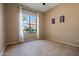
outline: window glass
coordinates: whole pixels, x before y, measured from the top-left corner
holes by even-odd
[[[30,20],[31,24],[36,24],[36,16],[30,16]]]
[[[32,33],[36,32],[36,16],[30,16],[30,23],[31,29],[30,29]]]
[[[22,21],[23,25],[22,24],[24,31],[32,33],[35,33],[37,31],[36,26],[36,16],[23,15],[23,23]]]

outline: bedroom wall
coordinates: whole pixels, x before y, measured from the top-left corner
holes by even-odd
[[[79,46],[79,4],[73,4],[69,3],[71,4],[61,4],[50,10],[45,13],[45,22],[44,20],[45,24],[45,30],[44,28],[45,32],[45,37],[50,38],[51,38],[52,41],[52,39],[55,40],[60,41],[68,43],[74,44]],[[65,22],[64,23],[60,23],[59,20],[61,15],[64,15],[65,17]],[[53,17],[55,17],[56,23],[55,24],[51,24],[51,21]]]
[[[39,13],[39,38],[42,39],[44,38],[44,13]]]
[[[6,16],[6,43],[18,42],[19,34],[18,36],[19,32],[19,21],[18,17],[19,19],[18,13],[18,9],[16,5],[17,4],[5,4],[5,8]]]
[[[4,8],[4,4],[1,4],[0,2],[0,55],[2,55],[2,51],[4,50],[5,44],[5,21]]]

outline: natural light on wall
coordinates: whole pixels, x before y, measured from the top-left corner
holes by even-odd
[[[23,32],[22,21],[22,7],[20,5],[19,10],[19,42],[24,42],[24,37]]]
[[[37,39],[39,39],[39,13],[37,13]]]

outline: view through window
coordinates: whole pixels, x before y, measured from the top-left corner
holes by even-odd
[[[32,15],[23,15],[23,23],[22,21],[23,25],[23,28],[25,32],[36,33],[37,31],[37,17]]]

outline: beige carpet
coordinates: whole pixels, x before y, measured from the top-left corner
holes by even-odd
[[[8,45],[5,50],[3,54],[3,56],[78,56],[79,54],[79,48],[72,46],[71,46],[57,42],[50,40],[34,40],[36,41],[24,42],[26,43],[16,44]]]

